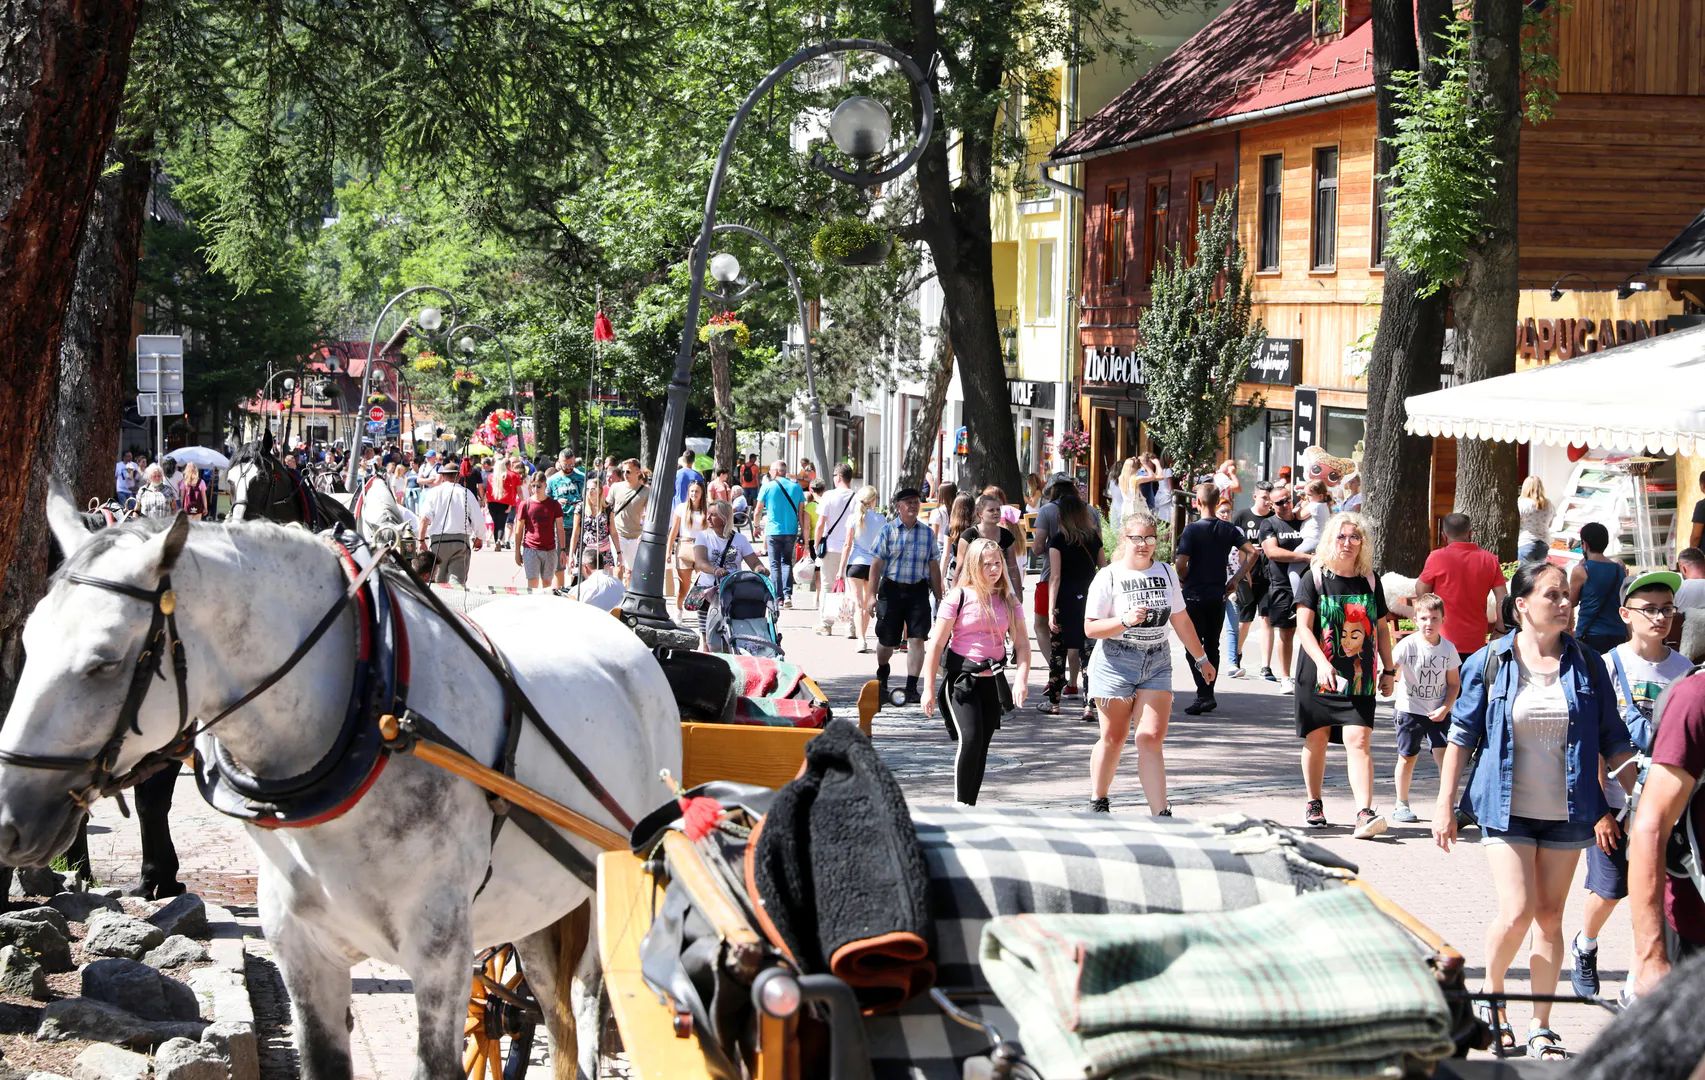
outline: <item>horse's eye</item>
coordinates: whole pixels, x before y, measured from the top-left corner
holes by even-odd
[[[88,664],[85,669],[86,677],[96,678],[109,676],[117,672],[122,664],[122,660],[112,659],[96,659]]]

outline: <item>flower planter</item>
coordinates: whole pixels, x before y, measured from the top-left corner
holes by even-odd
[[[848,267],[872,266],[881,264],[892,251],[892,237],[885,236],[878,241],[874,241],[849,251],[834,260],[837,264]]]

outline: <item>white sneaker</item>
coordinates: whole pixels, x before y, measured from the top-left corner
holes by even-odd
[[[1295,690],[1295,683],[1293,679],[1287,677],[1280,680],[1280,689],[1282,694],[1294,694]]]
[[[1228,674],[1228,678],[1243,679],[1248,677],[1246,671],[1240,666],[1236,666]]]

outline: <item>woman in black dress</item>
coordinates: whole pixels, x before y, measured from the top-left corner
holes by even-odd
[[[1063,485],[1056,500],[1061,528],[1049,539],[1049,622],[1052,644],[1049,660],[1049,675],[1040,712],[1057,715],[1066,677],[1069,652],[1076,651],[1087,684],[1085,613],[1088,589],[1098,569],[1108,563],[1097,519],[1073,484]],[[1087,687],[1083,688],[1086,718],[1095,718]]]

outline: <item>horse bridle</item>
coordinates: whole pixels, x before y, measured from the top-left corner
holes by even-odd
[[[176,601],[169,570],[178,553],[168,540],[166,563],[158,586],[153,589],[79,573],[68,573],[65,580],[148,602],[152,617],[112,734],[96,754],[88,758],[26,753],[0,749],[0,764],[71,773],[90,771],[89,784],[67,791],[71,802],[86,811],[101,797],[117,794],[166,768],[173,767],[192,752],[196,739],[284,678],[325,635],[383,562],[383,549],[335,601],[292,654],[258,684],[205,723],[193,723],[189,716],[186,655],[175,619]],[[162,663],[169,650],[178,700],[177,734],[165,747],[145,753],[131,769],[116,775],[113,769],[128,733],[141,734],[139,713],[154,679],[163,679]]]
[[[232,514],[241,506],[246,519],[249,505],[257,501],[264,508],[261,516],[271,518],[270,511],[287,501],[297,503],[299,510],[304,501],[299,487],[304,482],[285,465],[272,459],[269,455],[262,454],[248,458],[244,463],[254,465],[257,476],[245,485],[241,498],[234,498],[231,507]],[[251,499],[251,492],[260,476],[265,476],[267,500],[261,501]],[[288,490],[281,492],[275,490],[280,486],[277,482],[277,477],[281,472],[290,482]],[[312,507],[311,496],[305,503]]]

